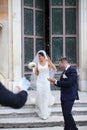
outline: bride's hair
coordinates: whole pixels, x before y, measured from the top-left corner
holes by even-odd
[[[45,58],[44,54],[42,53],[44,52],[41,52],[37,53]]]
[[[48,60],[46,52],[44,50],[40,50],[40,52],[39,50],[33,60],[33,62],[38,63],[39,62],[38,55],[39,54],[43,55],[47,61],[47,58]]]

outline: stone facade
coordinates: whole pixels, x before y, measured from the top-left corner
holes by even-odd
[[[22,76],[21,57],[21,42],[22,44],[21,37],[21,0],[8,0],[8,18],[6,19],[0,19],[0,62],[0,79],[9,89],[13,91],[14,86],[18,81],[21,77]],[[79,8],[78,6],[79,12],[79,51],[79,68],[78,66],[79,74],[79,90],[83,91],[87,91],[87,60],[86,56],[87,50],[87,14],[87,0],[79,0]]]

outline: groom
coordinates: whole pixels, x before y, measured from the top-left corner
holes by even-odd
[[[79,99],[78,95],[78,91],[77,80],[78,79],[76,69],[69,64],[66,58],[61,58],[59,61],[59,68],[64,69],[64,70],[60,78],[60,80],[57,80],[53,78],[49,78],[48,80],[53,83],[57,86],[61,88],[61,104],[64,120],[64,130],[78,130],[78,128],[76,126],[74,119],[72,115],[72,109],[74,102],[74,101]]]

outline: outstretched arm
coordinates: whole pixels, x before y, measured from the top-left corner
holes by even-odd
[[[55,84],[56,86],[61,87],[67,87],[72,86],[70,85],[77,82],[77,74],[75,69],[74,68],[71,72],[70,71],[67,77],[68,78],[63,79],[63,77],[61,80],[57,80],[53,78],[48,78],[48,79],[50,82]]]
[[[15,94],[7,89],[6,89],[4,85],[0,82],[0,104],[4,106],[7,106],[18,109],[24,106],[25,103],[27,99],[28,93],[27,92],[23,90],[16,94]]]
[[[36,75],[39,75],[38,65],[36,65],[35,72]]]

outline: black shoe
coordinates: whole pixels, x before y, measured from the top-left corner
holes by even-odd
[[[71,130],[78,130],[78,128],[74,129]]]

